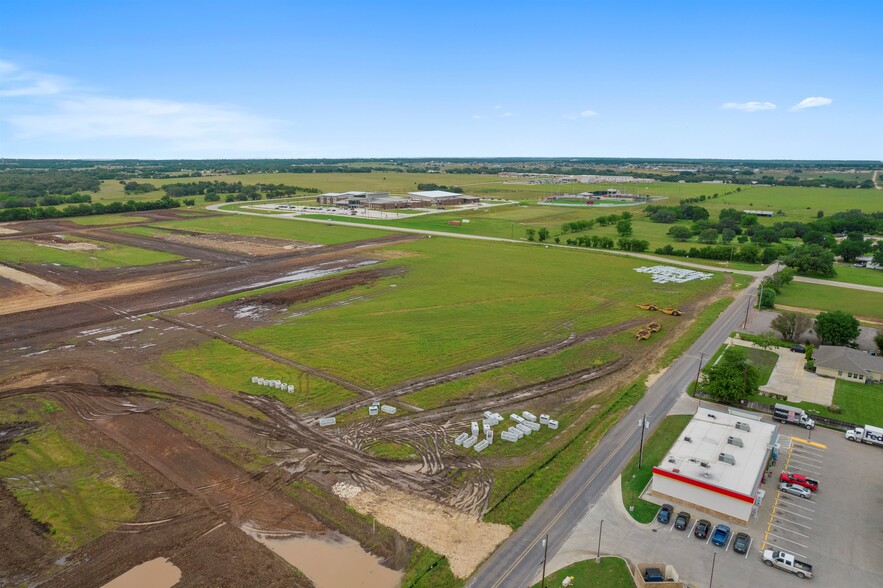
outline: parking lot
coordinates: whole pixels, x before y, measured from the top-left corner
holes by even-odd
[[[673,565],[686,585],[742,588],[802,586],[809,581],[818,586],[878,585],[883,577],[879,567],[883,548],[883,510],[879,506],[879,494],[883,488],[883,452],[881,448],[847,441],[841,432],[817,429],[811,433],[791,425],[781,425],[780,430],[780,449],[778,459],[762,487],[765,492],[763,504],[747,526],[736,525],[676,504],[668,524],[638,524],[629,517],[622,505],[618,485],[612,486],[579,524],[564,546],[551,561],[550,569],[595,556],[602,518],[601,552],[623,556],[634,562],[664,562]],[[784,550],[813,565],[813,580],[802,580],[797,575],[763,565],[760,556],[764,547]],[[777,491],[779,476],[784,471],[803,474],[819,481],[819,490],[806,499]],[[752,541],[746,554],[735,553],[732,540],[738,531],[749,534]],[[732,530],[723,546],[713,546],[711,539],[714,528],[722,522]],[[711,524],[708,537],[700,539],[693,535],[699,519],[707,519]],[[673,522],[682,509],[692,515],[686,530],[676,530]]]

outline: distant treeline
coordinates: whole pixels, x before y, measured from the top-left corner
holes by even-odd
[[[38,206],[50,206],[73,203],[88,203],[92,201],[91,195],[76,193],[69,195],[48,195],[34,198],[30,197],[16,196],[0,193],[0,208],[28,208]]]
[[[218,201],[221,194],[237,194],[243,196],[242,200],[258,200],[264,197],[268,199],[291,196],[297,193],[315,194],[320,193],[319,189],[299,186],[291,186],[283,184],[260,184],[248,185],[241,182],[209,181],[201,181],[197,182],[168,184],[162,187],[168,197],[179,197],[199,195],[206,195],[206,201]]]
[[[81,204],[71,205],[64,208],[50,207],[16,208],[11,208],[0,210],[0,222],[84,216],[103,214],[177,208],[181,206],[181,201],[165,197],[154,201],[142,201],[114,202],[107,204],[101,203]]]
[[[432,191],[437,190],[446,191],[454,193],[463,193],[463,189],[458,186],[452,186],[440,185],[433,183],[418,183],[417,187],[419,191]]]
[[[0,194],[17,197],[35,199],[49,195],[71,195],[78,192],[86,191],[97,192],[100,188],[100,179],[93,174],[84,172],[45,170],[41,171],[29,170],[27,171],[7,171],[0,173]]]

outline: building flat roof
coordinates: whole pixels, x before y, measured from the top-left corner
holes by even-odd
[[[436,199],[456,197],[462,197],[465,195],[458,193],[439,190],[432,190],[430,191],[424,191],[410,192],[409,194],[413,196],[432,199]]]
[[[718,411],[700,408],[668,453],[656,469],[747,496],[753,495],[764,469],[768,450],[777,438],[777,426]],[[735,464],[727,463],[721,459],[721,453],[733,456]],[[727,442],[730,437],[741,440],[742,447]],[[750,430],[736,429],[736,422],[745,423]]]

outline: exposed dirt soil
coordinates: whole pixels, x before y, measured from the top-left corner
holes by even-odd
[[[423,498],[393,490],[388,490],[381,493],[363,490],[346,501],[360,512],[373,516],[380,522],[448,557],[453,574],[460,578],[467,578],[511,533],[511,529],[505,525],[480,522],[479,518]]]
[[[169,232],[158,232],[152,235],[155,238],[174,243],[180,243],[193,246],[256,256],[275,255],[289,251],[320,247],[312,243],[236,235],[214,234],[205,234],[181,231],[171,231]]]
[[[65,288],[49,281],[25,272],[0,264],[0,277],[34,289],[43,294],[51,296],[64,292]],[[15,294],[14,291],[7,294]]]

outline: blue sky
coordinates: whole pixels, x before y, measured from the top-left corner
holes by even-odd
[[[94,158],[533,156],[839,159],[883,159],[883,3],[867,1],[815,2],[360,2],[186,1],[118,2],[32,0],[0,4],[0,157]]]

